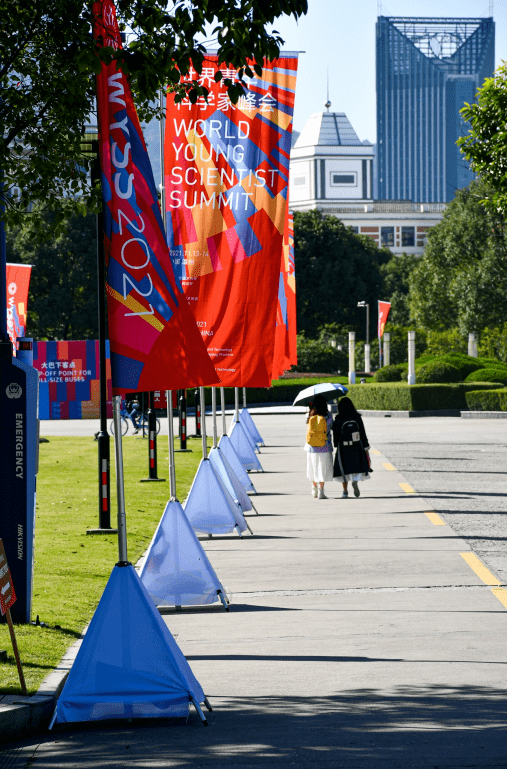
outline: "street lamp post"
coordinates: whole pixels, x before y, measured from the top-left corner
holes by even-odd
[[[363,301],[357,303],[358,307],[366,307],[366,341],[364,350],[365,352],[365,372],[369,374],[371,370],[370,353],[369,330],[369,304]]]

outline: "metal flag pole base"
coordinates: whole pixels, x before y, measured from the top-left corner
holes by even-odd
[[[204,714],[198,702],[192,697],[190,697],[190,699],[203,723],[203,726],[208,726],[208,723]]]
[[[146,478],[144,479],[140,479],[139,483],[140,482],[142,483],[147,482],[166,482],[166,479],[156,478]]]
[[[229,602],[228,602],[226,597],[223,595],[221,590],[218,590],[217,593],[218,596],[223,605],[223,608],[227,611],[229,611]],[[207,706],[209,711],[211,708]],[[206,699],[205,702],[206,704]]]
[[[95,529],[87,529],[86,532],[87,535],[113,534],[117,534],[118,533],[118,529],[114,529],[110,528],[109,529],[103,528],[99,528]]]
[[[252,503],[254,502],[251,502],[253,510],[254,510],[257,515],[259,515],[259,513],[254,504]]]

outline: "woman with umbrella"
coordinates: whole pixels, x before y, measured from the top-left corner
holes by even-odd
[[[352,402],[347,396],[338,401],[338,413],[333,424],[333,437],[336,453],[334,464],[334,475],[335,479],[342,482],[343,488],[342,498],[348,498],[348,482],[351,481],[355,497],[360,497],[358,482],[369,479],[370,464],[368,453],[369,445],[362,419]]]
[[[316,395],[310,405],[309,415],[307,419],[307,441],[304,448],[307,453],[307,476],[312,484],[311,494],[314,498],[327,499],[324,493],[324,482],[333,480],[333,469],[331,435],[333,420],[332,416],[328,409],[326,400],[323,395]]]

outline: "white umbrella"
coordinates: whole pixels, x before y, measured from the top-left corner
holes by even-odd
[[[316,395],[322,395],[327,400],[332,400],[340,397],[346,394],[348,390],[345,386],[335,383],[320,383],[303,389],[296,397],[293,403],[293,406],[300,405],[307,405],[313,401]]]

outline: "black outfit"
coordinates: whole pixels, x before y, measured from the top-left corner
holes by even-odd
[[[365,450],[370,448],[361,416],[357,414],[353,417],[344,417],[338,414],[333,422],[333,444],[337,448],[334,463],[334,477],[344,482],[351,480],[353,476],[363,472],[365,479],[369,477],[369,462]]]

